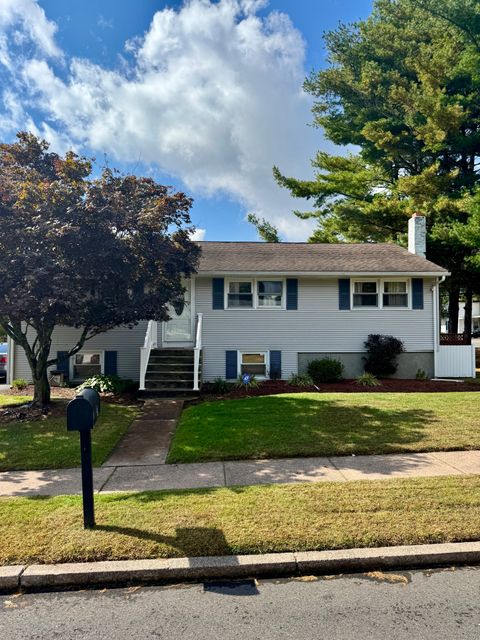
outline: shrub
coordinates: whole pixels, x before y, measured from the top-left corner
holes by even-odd
[[[382,385],[378,380],[373,374],[368,372],[364,372],[363,374],[359,375],[356,379],[356,383],[362,386],[366,386],[373,387]]]
[[[309,364],[307,370],[310,377],[316,382],[325,383],[338,381],[342,379],[344,367],[342,363],[338,360],[330,358],[324,358],[322,359],[312,360]]]
[[[428,377],[425,371],[421,369],[418,369],[415,376],[416,380],[427,380],[428,378]]]
[[[286,383],[293,386],[302,387],[308,387],[313,386],[314,383],[312,377],[308,374],[292,374]]]
[[[105,393],[121,394],[133,387],[133,381],[127,379],[123,379],[115,375],[96,375],[85,380],[76,390],[79,391],[87,387],[92,388],[99,392]]]
[[[28,381],[24,379],[14,379],[11,384],[12,389],[20,391],[25,390],[28,386]]]
[[[392,375],[396,372],[398,365],[397,358],[404,350],[404,346],[402,341],[392,336],[376,334],[370,334],[364,344],[367,351],[367,356],[362,357],[365,363],[365,371],[380,377]]]
[[[247,389],[252,388],[257,388],[260,386],[260,382],[255,378],[255,375],[251,374],[244,374],[239,377],[235,385],[238,388],[243,388]]]
[[[233,385],[224,379],[220,377],[216,377],[209,387],[212,393],[221,394],[228,393]]]

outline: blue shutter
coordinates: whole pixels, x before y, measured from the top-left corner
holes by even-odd
[[[298,310],[298,280],[296,279],[288,278],[286,281],[286,310]]]
[[[350,310],[350,278],[344,279],[338,279],[339,297],[339,310]]]
[[[412,278],[412,309],[423,309],[424,307],[423,282],[423,278]]]
[[[104,375],[117,375],[117,351],[105,351],[104,358]]]
[[[281,379],[282,372],[281,371],[281,351],[273,350],[270,353],[270,378],[274,380]]]
[[[57,361],[56,370],[63,373],[66,380],[69,378],[69,360],[67,351],[57,351]]]
[[[224,309],[224,278],[212,278],[212,309]]]
[[[226,351],[226,369],[225,378],[228,380],[237,379],[238,375],[237,356],[238,358],[237,351]]]

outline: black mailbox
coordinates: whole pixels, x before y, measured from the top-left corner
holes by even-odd
[[[84,528],[91,528],[95,526],[94,509],[92,454],[91,431],[97,420],[100,412],[100,397],[97,391],[91,388],[86,388],[77,394],[75,398],[68,403],[67,410],[67,431],[79,431],[80,443],[83,506]]]
[[[91,388],[85,388],[76,395],[74,399],[70,401],[67,407],[67,431],[85,431],[92,430],[98,418],[100,411],[100,397],[97,391]]]

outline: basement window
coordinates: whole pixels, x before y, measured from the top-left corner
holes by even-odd
[[[74,380],[84,380],[93,376],[103,374],[103,352],[95,351],[82,351],[71,357],[71,378]]]
[[[266,377],[267,373],[267,352],[241,352],[239,360],[240,366],[239,375],[249,374],[254,375],[258,378]]]

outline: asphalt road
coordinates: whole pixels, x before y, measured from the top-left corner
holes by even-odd
[[[437,640],[478,639],[480,635],[480,568],[470,568],[319,578],[312,577],[276,581],[272,580],[242,583],[149,587],[5,596],[0,597],[0,640],[6,640],[94,640],[178,639],[305,640],[373,640],[380,639]]]

